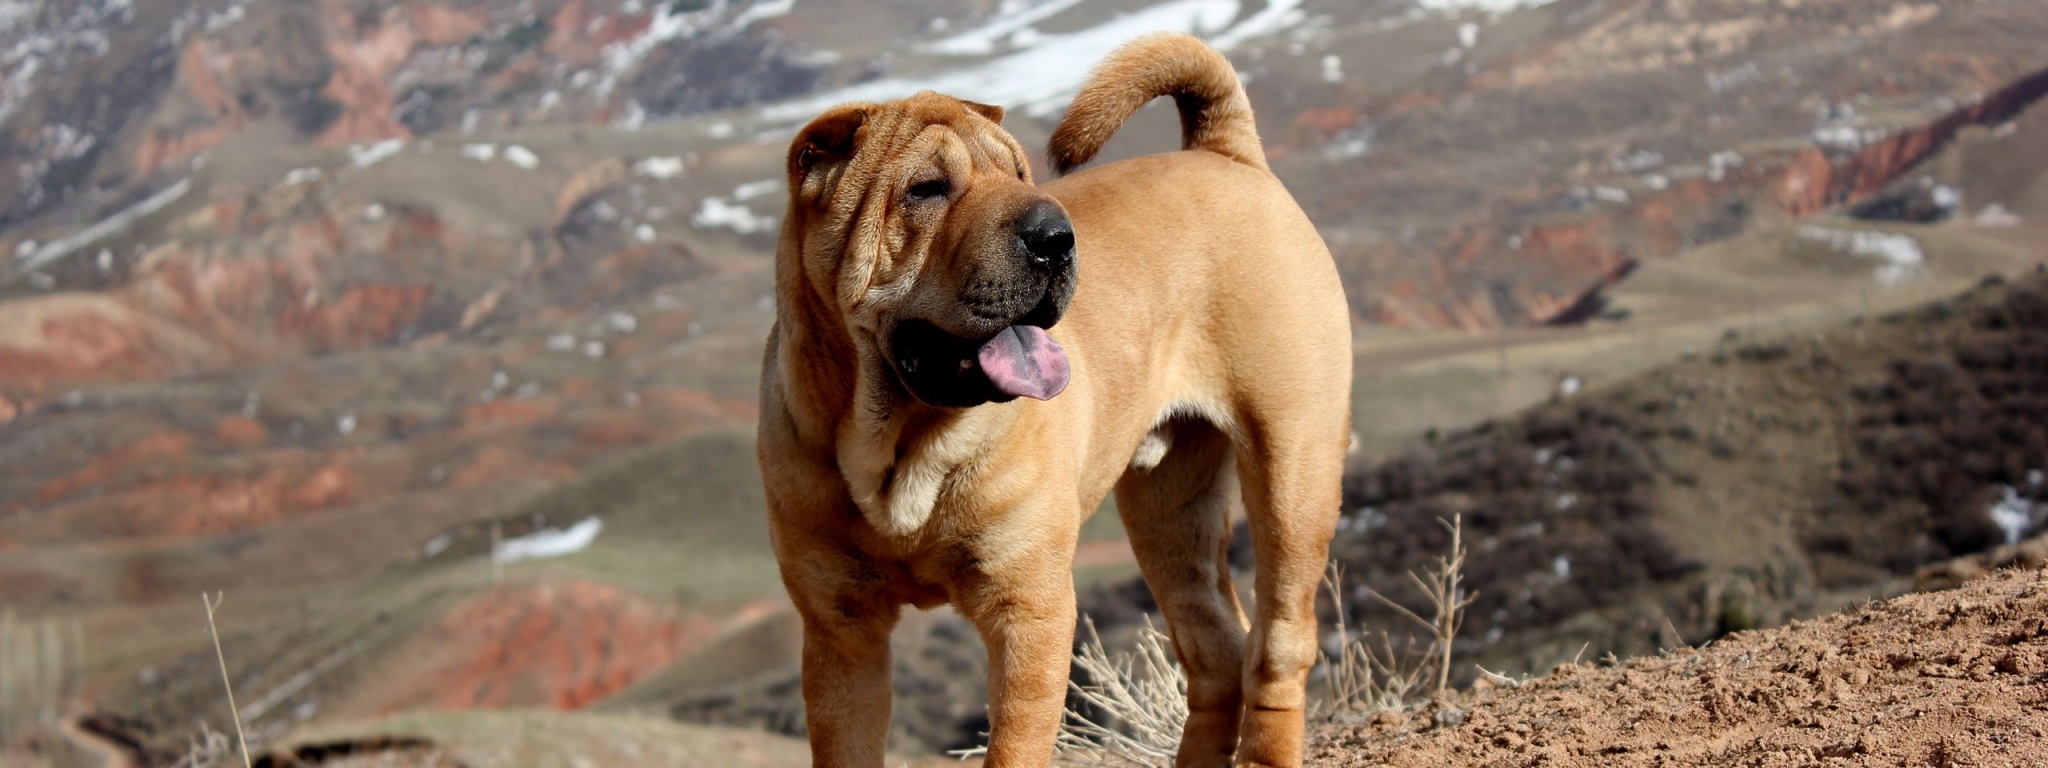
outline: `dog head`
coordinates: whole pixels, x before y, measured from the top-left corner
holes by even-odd
[[[793,140],[787,161],[792,201],[783,236],[784,268],[799,268],[811,300],[829,303],[862,357],[880,363],[900,391],[934,406],[961,408],[1023,396],[1049,400],[1067,385],[1068,367],[1064,351],[1044,332],[1060,320],[1075,289],[1075,237],[1064,208],[1033,186],[1030,167],[1019,143],[1000,126],[1003,109],[927,92],[900,101],[839,106],[812,121]]]

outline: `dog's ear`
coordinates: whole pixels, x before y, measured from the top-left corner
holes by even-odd
[[[999,125],[1001,124],[1005,114],[1004,107],[969,101],[963,101],[964,106],[968,109]]]
[[[835,108],[818,117],[801,130],[792,143],[788,159],[788,171],[793,178],[800,178],[813,169],[822,165],[843,162],[851,158],[856,150],[860,130],[866,121],[867,110],[865,105],[848,105]]]

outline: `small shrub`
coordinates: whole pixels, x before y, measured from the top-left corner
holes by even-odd
[[[1087,635],[1076,651],[1072,695],[1057,742],[1059,763],[1107,768],[1156,768],[1173,764],[1187,715],[1185,674],[1176,661],[1169,636],[1156,629],[1147,615],[1130,650],[1113,652],[1104,645],[1092,618],[1083,619]],[[1323,653],[1312,678],[1320,683],[1305,713],[1313,723],[1409,707],[1426,692],[1442,693],[1449,688],[1455,637],[1474,598],[1463,587],[1466,554],[1460,518],[1442,521],[1448,536],[1447,554],[1436,557],[1434,566],[1408,574],[1426,599],[1428,617],[1392,602],[1386,603],[1428,631],[1433,640],[1422,655],[1403,658],[1386,632],[1378,633],[1383,650],[1368,645],[1364,632],[1356,633],[1344,609],[1343,567],[1332,562],[1323,584],[1336,609],[1337,653]],[[981,755],[983,748],[954,751],[959,756]]]

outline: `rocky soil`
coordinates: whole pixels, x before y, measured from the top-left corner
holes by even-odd
[[[1728,766],[2029,766],[2048,750],[2048,573],[2032,568],[2002,571],[1952,591],[1910,595],[1775,629],[1736,633],[1706,646],[1620,662],[1564,664],[1533,681],[1492,680],[1410,712],[1382,713],[1365,723],[1324,727],[1311,736],[1310,766]]]

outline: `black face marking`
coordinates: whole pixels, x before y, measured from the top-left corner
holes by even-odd
[[[926,320],[910,320],[899,324],[890,337],[890,356],[894,361],[899,380],[908,391],[919,400],[941,407],[965,408],[989,402],[1005,402],[1015,397],[996,390],[979,368],[977,356],[984,339],[963,338],[947,332]]]
[[[1008,402],[1016,397],[996,389],[980,366],[979,350],[998,333],[1011,333],[1011,326],[1028,325],[1050,329],[1061,319],[1076,282],[1070,269],[1041,288],[1038,301],[1024,310],[1011,309],[1001,318],[972,317],[971,324],[980,328],[969,336],[950,332],[929,320],[913,319],[900,322],[889,335],[888,356],[903,388],[920,401],[940,407],[965,408],[991,402]],[[1035,341],[1026,341],[1027,352],[1035,352]]]

